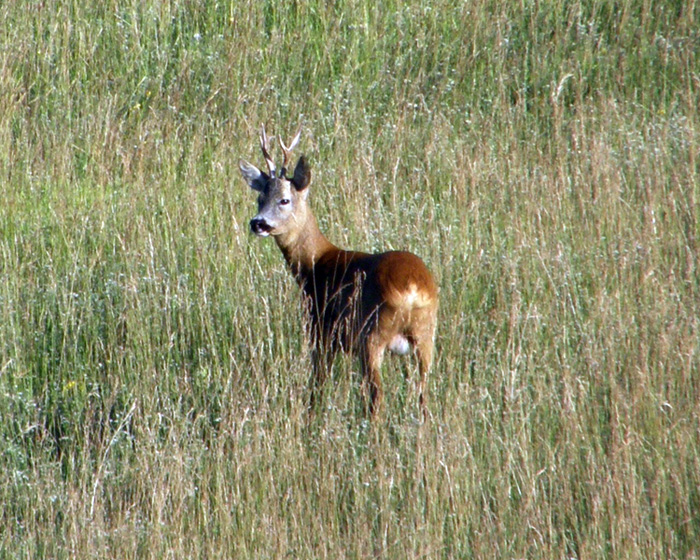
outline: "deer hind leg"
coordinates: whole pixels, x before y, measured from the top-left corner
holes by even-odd
[[[434,350],[434,337],[436,322],[436,309],[430,309],[426,315],[422,317],[418,328],[415,328],[411,336],[411,339],[414,345],[416,356],[418,360],[419,378],[417,385],[419,397],[419,405],[422,413],[423,421],[427,419],[426,397],[427,391],[427,377],[432,365]]]
[[[418,386],[419,404],[423,420],[427,419],[426,399],[427,385],[427,375],[431,367],[434,347],[432,337],[427,337],[422,339],[417,343],[415,351],[418,360],[419,376]]]
[[[386,344],[378,341],[376,336],[370,336],[366,342],[362,345],[361,354],[361,363],[363,380],[363,384],[369,395],[369,409],[370,415],[374,418],[382,407],[383,401],[383,392],[380,373],[380,370],[386,346]]]

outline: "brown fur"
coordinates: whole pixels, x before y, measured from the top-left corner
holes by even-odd
[[[422,412],[425,417],[426,377],[432,362],[438,303],[438,289],[431,274],[421,259],[412,253],[400,251],[372,254],[342,250],[331,243],[321,232],[307,202],[310,171],[302,156],[291,179],[285,178],[284,167],[279,177],[275,177],[274,164],[268,161],[270,176],[246,162],[241,161],[241,171],[251,187],[260,192],[259,203],[260,212],[251,222],[251,227],[256,234],[274,237],[308,302],[313,368],[310,406],[313,411],[317,394],[326,379],[334,358],[339,350],[353,353],[360,358],[364,383],[369,391],[371,415],[376,415],[383,401],[380,369],[386,349],[404,347],[402,336],[414,350],[419,362],[419,399]],[[268,160],[265,136],[262,150]],[[287,160],[289,149],[282,145]]]

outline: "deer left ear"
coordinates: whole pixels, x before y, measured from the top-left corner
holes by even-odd
[[[306,162],[305,157],[301,155],[295,168],[294,174],[291,180],[292,183],[298,191],[302,191],[307,188],[311,180],[311,172],[310,168]]]

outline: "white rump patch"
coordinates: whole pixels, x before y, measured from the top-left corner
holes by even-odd
[[[404,299],[405,305],[409,306],[413,306],[416,302],[419,297],[419,292],[418,294],[417,288],[413,283],[409,292],[404,295]]]
[[[390,351],[400,355],[406,355],[410,350],[410,344],[407,338],[401,335],[396,334],[393,338],[387,347]]]
[[[401,305],[408,308],[420,308],[429,304],[430,298],[415,284],[411,284],[409,290],[402,293],[401,296]]]

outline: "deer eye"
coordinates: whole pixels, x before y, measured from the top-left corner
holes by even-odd
[[[290,203],[290,199],[284,198],[282,198],[279,202],[280,205],[288,205]]]

